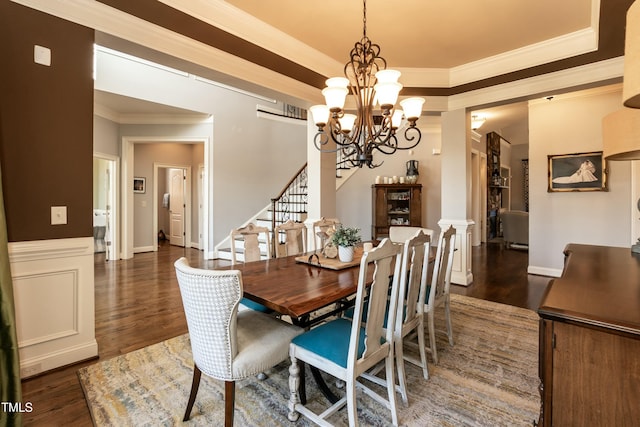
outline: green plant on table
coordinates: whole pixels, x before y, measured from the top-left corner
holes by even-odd
[[[331,237],[333,244],[337,246],[347,247],[356,245],[357,243],[361,242],[360,229],[358,228],[347,227],[339,226],[337,230],[333,234]]]

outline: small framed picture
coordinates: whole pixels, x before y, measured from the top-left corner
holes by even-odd
[[[548,192],[591,191],[608,191],[607,182],[607,174],[606,161],[603,156],[603,151],[597,152],[582,153],[559,155],[548,155]]]
[[[146,178],[142,177],[134,177],[133,184],[133,189],[134,193],[145,193],[146,191]]]

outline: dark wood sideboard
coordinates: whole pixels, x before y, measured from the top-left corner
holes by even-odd
[[[640,424],[640,255],[631,253],[630,249],[576,244],[569,244],[565,249],[565,263],[562,277],[551,282],[538,310],[540,321],[539,370],[542,403],[540,426],[636,426]]]

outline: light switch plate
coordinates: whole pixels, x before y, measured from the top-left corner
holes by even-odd
[[[67,224],[67,206],[51,206],[51,225],[62,225]]]
[[[51,49],[38,45],[34,45],[34,62],[42,65],[49,66],[51,65]]]

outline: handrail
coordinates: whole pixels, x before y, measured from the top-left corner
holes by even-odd
[[[305,163],[290,180],[276,197],[271,199],[272,209],[271,221],[273,237],[271,240],[273,246],[271,253],[276,255],[277,251],[277,246],[280,240],[275,231],[277,225],[282,224],[291,219],[297,222],[303,222],[306,218],[308,197],[307,196],[307,163]]]
[[[305,163],[296,173],[290,180],[283,188],[279,195],[274,198],[270,199],[273,200],[271,201],[280,199],[289,188],[294,182],[299,175],[307,168],[307,163]]]

